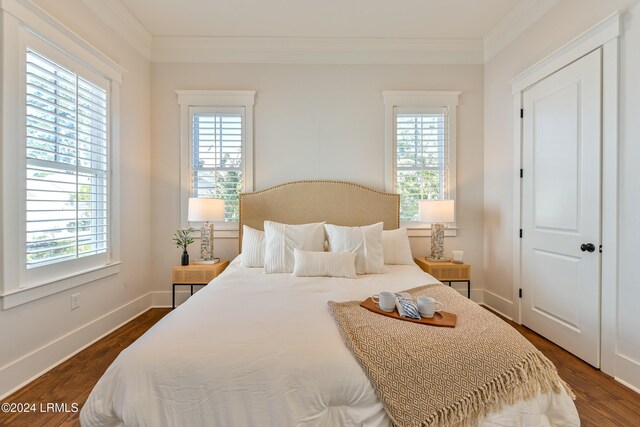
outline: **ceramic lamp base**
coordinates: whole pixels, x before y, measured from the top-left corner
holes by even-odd
[[[209,260],[213,259],[213,224],[208,222],[204,222],[201,226],[201,260]]]
[[[436,224],[431,225],[431,259],[438,260],[443,258],[444,247],[444,224]]]

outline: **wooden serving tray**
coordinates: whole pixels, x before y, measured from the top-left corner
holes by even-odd
[[[418,319],[405,318],[400,316],[396,309],[392,312],[388,312],[381,310],[377,304],[369,297],[359,305],[364,308],[376,313],[389,317],[410,322],[442,327],[455,327],[457,320],[457,316],[454,314],[442,311],[435,313],[433,318],[426,318],[422,317]]]

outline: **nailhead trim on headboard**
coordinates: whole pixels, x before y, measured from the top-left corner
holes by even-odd
[[[283,187],[301,184],[318,183],[337,184],[355,187],[385,196],[394,196],[397,198],[396,207],[396,227],[399,227],[400,221],[400,195],[395,193],[389,193],[381,191],[359,184],[345,181],[333,180],[301,180],[297,181],[294,181],[281,184],[262,190],[254,192],[240,193],[239,198],[239,249],[241,252],[242,246],[242,231],[243,225],[242,221],[243,215],[243,199],[249,197],[271,191]]]

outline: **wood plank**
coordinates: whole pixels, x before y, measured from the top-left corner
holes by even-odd
[[[81,408],[96,383],[120,352],[128,346],[171,310],[170,309],[151,309],[50,371],[10,396],[2,402],[46,404],[47,402],[60,403],[77,403]],[[577,397],[576,403],[583,427],[626,426],[640,426],[640,395],[617,382],[607,375],[594,368],[527,328],[506,320],[539,349],[556,365],[561,376],[572,388]],[[0,426],[79,426],[79,413],[40,413],[16,414],[0,413]]]

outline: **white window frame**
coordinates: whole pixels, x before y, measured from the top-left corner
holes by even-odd
[[[221,112],[225,108],[244,108],[244,123],[242,147],[242,192],[253,192],[253,109],[255,102],[255,91],[199,90],[177,90],[178,102],[180,109],[180,180],[181,184],[180,197],[180,222],[182,227],[188,227],[188,200],[191,194],[191,185],[192,131],[192,118],[194,112],[201,112],[209,106],[214,113],[218,108]],[[237,223],[226,223],[228,227],[237,227]]]
[[[386,191],[396,193],[396,161],[396,115],[398,111],[405,113],[412,111],[419,113],[436,107],[448,109],[448,171],[447,187],[445,191],[449,199],[455,200],[455,212],[459,211],[456,194],[457,160],[457,106],[461,92],[457,91],[383,91],[383,97],[385,108],[385,183]],[[417,221],[402,221],[401,226],[410,230],[420,230],[422,234],[411,233],[411,235],[420,236],[431,236],[431,227]],[[450,224],[445,230],[445,236],[457,236],[457,215],[456,213],[456,222]]]
[[[0,287],[0,306],[4,310],[115,274],[120,271],[120,229],[119,134],[119,109],[121,76],[124,70],[99,51],[31,2],[16,0],[2,1],[0,14],[2,33],[2,122],[1,147],[2,153],[2,257],[2,283]],[[86,257],[35,268],[27,274],[26,263],[26,219],[25,215],[26,179],[26,142],[25,138],[26,112],[25,102],[26,72],[26,50],[28,46],[65,66],[70,66],[81,75],[84,70],[109,81],[110,91],[110,165],[109,216],[110,220],[109,249],[105,257]]]

